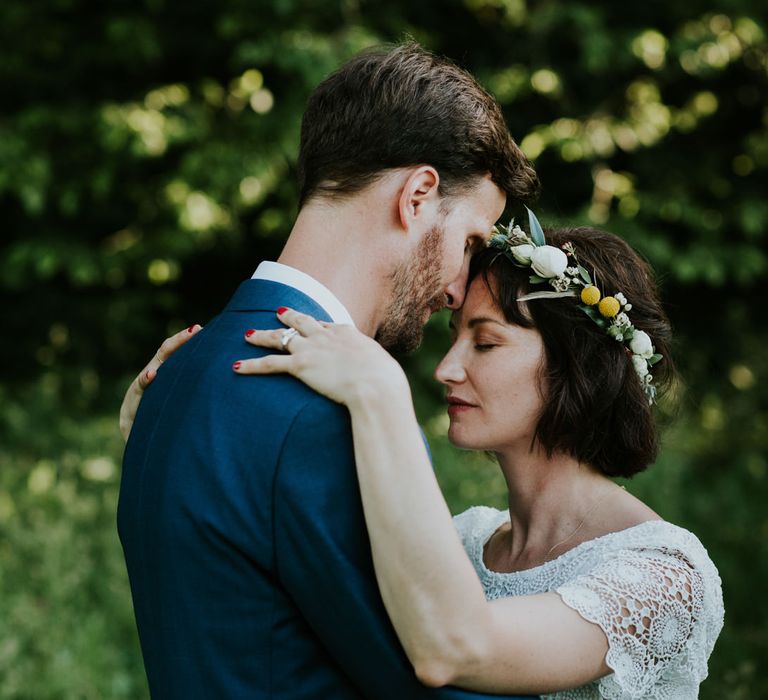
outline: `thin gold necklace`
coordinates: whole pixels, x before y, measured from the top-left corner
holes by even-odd
[[[564,539],[558,542],[550,548],[539,565],[546,563],[554,550],[558,547],[566,543],[578,533],[584,525],[589,517],[594,513],[599,505],[606,499],[609,494],[607,493],[597,499],[592,507],[582,519],[574,530]],[[625,490],[624,485],[619,487]]]

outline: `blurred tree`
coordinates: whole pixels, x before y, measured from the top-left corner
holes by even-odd
[[[116,0],[11,0],[0,6],[0,169],[0,298],[5,342],[0,345],[0,460],[0,698],[141,697],[145,690],[119,547],[112,525],[121,449],[112,423],[124,386],[168,332],[212,316],[261,259],[276,257],[296,213],[295,160],[302,107],[311,88],[347,57],[370,44],[411,36],[469,68],[502,101],[512,132],[535,163],[546,188],[538,209],[544,222],[592,223],[616,231],[647,255],[659,274],[679,340],[677,358],[686,379],[680,420],[669,432],[660,463],[631,487],[661,513],[698,533],[722,570],[728,617],[702,697],[768,697],[768,681],[758,663],[768,652],[765,614],[754,609],[768,566],[760,554],[768,529],[764,509],[767,479],[766,314],[754,313],[766,272],[768,140],[766,6],[757,0],[615,3],[606,0],[559,3],[518,0],[445,0],[427,3],[311,0],[240,1]],[[459,455],[446,445],[439,387],[428,378],[447,342],[444,316],[431,323],[422,352],[406,361],[448,498],[455,510],[482,501],[503,505],[502,487],[491,464],[481,456]]]

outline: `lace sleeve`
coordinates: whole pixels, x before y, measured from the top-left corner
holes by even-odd
[[[500,512],[498,510],[484,506],[474,506],[453,517],[453,523],[465,547],[468,547],[472,540],[495,518],[497,519]]]
[[[723,615],[719,576],[707,555],[689,557],[676,550],[646,549],[625,549],[599,564],[594,569],[555,589],[564,602],[587,620],[601,626],[610,646],[605,661],[614,673],[600,680],[600,691],[603,698],[696,698],[698,686],[707,674],[707,661],[722,624]]]

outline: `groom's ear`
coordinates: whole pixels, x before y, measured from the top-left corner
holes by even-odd
[[[410,231],[413,226],[417,224],[425,227],[430,225],[439,212],[440,199],[439,188],[440,179],[438,172],[431,166],[425,165],[414,168],[404,183],[400,193],[398,204],[399,219],[404,231]]]

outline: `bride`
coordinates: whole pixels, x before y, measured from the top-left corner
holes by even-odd
[[[537,693],[560,699],[605,698],[695,698],[707,671],[707,662],[724,621],[720,578],[704,547],[693,533],[667,522],[611,479],[632,476],[653,463],[659,443],[652,405],[675,378],[669,351],[670,330],[647,264],[617,236],[586,228],[542,231],[532,215],[530,235],[514,226],[497,233],[490,247],[473,259],[465,304],[451,317],[452,345],[434,374],[446,388],[450,440],[456,447],[493,453],[508,486],[508,511],[478,506],[452,518],[438,486],[414,413],[409,386],[401,368],[376,342],[348,326],[321,323],[289,309],[278,316],[289,330],[246,331],[247,343],[287,352],[235,363],[238,374],[290,373],[350,410],[360,488],[379,587],[389,615],[419,679],[429,686],[453,685],[478,691]]]

